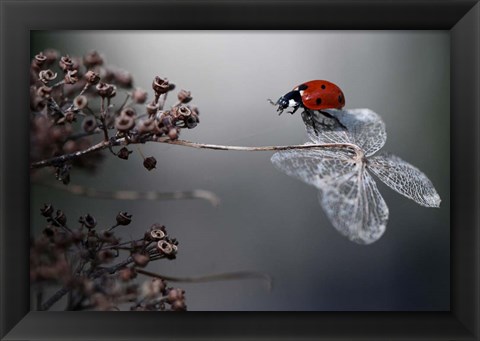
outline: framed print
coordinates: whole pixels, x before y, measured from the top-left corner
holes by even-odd
[[[2,339],[194,339],[253,339],[300,338],[478,340],[479,309],[478,140],[480,77],[480,5],[477,1],[381,2],[229,2],[107,1],[80,3],[73,1],[2,1],[1,129]],[[64,310],[89,310],[84,314],[70,314]]]

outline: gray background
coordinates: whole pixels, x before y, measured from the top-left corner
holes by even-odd
[[[279,172],[270,163],[271,152],[256,153],[197,150],[184,147],[153,144],[140,147],[144,155],[154,155],[160,163],[155,171],[146,172],[136,149],[129,162],[109,157],[95,176],[73,171],[73,183],[106,190],[122,189],[167,191],[200,188],[215,192],[223,201],[216,209],[204,201],[194,200],[160,202],[150,201],[126,202],[76,197],[69,194],[33,186],[31,199],[32,223],[36,230],[44,225],[37,211],[45,201],[67,211],[71,221],[87,211],[108,227],[119,210],[126,210],[134,215],[134,223],[123,231],[125,238],[139,236],[154,222],[163,223],[180,242],[178,258],[173,261],[159,261],[148,268],[167,275],[190,276],[244,270],[263,271],[274,277],[274,290],[268,293],[263,283],[253,280],[240,280],[199,284],[178,284],[187,290],[187,304],[190,310],[449,310],[449,161],[450,157],[449,116],[449,35],[447,31],[407,31],[189,32],[131,32],[37,32],[32,35],[32,54],[49,46],[71,55],[82,55],[93,48],[105,54],[109,63],[128,70],[135,76],[135,85],[148,89],[155,74],[167,77],[180,88],[190,89],[201,114],[201,124],[193,130],[184,130],[181,137],[195,142],[254,146],[296,144],[304,142],[304,130],[300,115],[279,117],[266,98],[276,99],[298,84],[311,79],[327,79],[339,85],[345,93],[347,108],[369,108],[380,114],[386,123],[388,139],[384,148],[416,166],[430,178],[442,198],[441,209],[423,208],[377,182],[390,210],[390,218],[385,235],[373,245],[365,246],[355,244],[340,235],[329,223],[317,201],[317,190]]]

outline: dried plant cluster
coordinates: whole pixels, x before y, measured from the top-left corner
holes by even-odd
[[[83,310],[87,309],[104,310],[118,310],[126,305],[132,310],[153,311],[166,310],[181,311],[186,310],[184,291],[178,288],[167,287],[167,282],[161,277],[142,270],[151,262],[162,259],[169,260],[175,258],[178,248],[178,241],[168,235],[165,225],[153,224],[140,238],[124,242],[115,234],[119,229],[131,224],[132,216],[126,212],[119,212],[113,225],[108,228],[101,228],[94,217],[88,214],[79,218],[76,227],[68,226],[66,214],[60,210],[55,210],[52,205],[45,205],[41,210],[41,214],[46,220],[46,226],[39,237],[32,241],[30,256],[30,276],[31,282],[37,293],[37,310],[47,310],[62,297],[68,293],[67,310]],[[62,285],[61,289],[44,301],[43,292],[51,284]],[[140,285],[135,281],[138,273],[154,277]]]
[[[47,50],[37,54],[33,59],[30,68],[31,148],[31,162],[56,158],[50,165],[54,167],[57,178],[67,184],[70,180],[70,170],[72,166],[93,170],[97,167],[102,156],[98,153],[93,153],[87,157],[83,153],[99,140],[91,137],[98,134],[103,137],[104,146],[117,157],[127,160],[132,151],[125,147],[130,144],[167,139],[171,141],[177,140],[182,128],[193,129],[199,122],[199,112],[197,108],[188,104],[192,99],[190,91],[180,90],[177,94],[177,100],[169,109],[165,108],[167,96],[176,88],[168,79],[156,76],[152,83],[153,99],[147,102],[148,94],[145,90],[134,86],[133,77],[129,72],[107,65],[103,56],[94,50],[81,57],[61,56],[56,50]],[[145,169],[151,170],[155,168],[157,162],[154,157],[143,156]],[[114,106],[114,98],[119,97],[119,87],[126,92],[122,103]],[[63,155],[71,155],[79,152],[76,158],[62,158]],[[114,151],[113,146],[123,146],[120,150]]]
[[[57,179],[67,185],[70,181],[70,171],[72,166],[87,170],[95,170],[102,161],[102,153],[79,155],[101,141],[116,157],[127,160],[132,152],[126,147],[131,143],[142,143],[163,137],[173,141],[177,140],[182,128],[193,129],[199,122],[198,108],[186,104],[193,100],[189,91],[179,90],[177,100],[169,109],[165,109],[167,95],[176,87],[165,78],[156,76],[152,83],[153,99],[148,101],[148,92],[133,85],[133,77],[129,72],[107,65],[104,57],[94,50],[81,57],[61,56],[57,51],[49,49],[38,53],[33,59],[30,66],[31,157],[33,163],[41,160],[56,159],[48,166],[53,166]],[[165,280],[141,269],[152,261],[175,258],[178,242],[169,236],[164,226],[157,224],[152,225],[141,238],[122,242],[116,235],[117,228],[131,224],[131,215],[123,211],[117,215],[115,224],[109,228],[100,229],[95,218],[88,214],[80,218],[76,227],[68,227],[65,212],[54,209],[52,205],[45,205],[41,212],[47,224],[40,236],[31,242],[30,267],[31,284],[37,293],[37,310],[48,310],[61,298],[68,294],[67,310],[95,309],[100,310],[115,310],[127,303],[131,310],[186,310],[184,290],[169,288]],[[50,284],[61,285],[61,289],[49,298],[43,297],[45,290]],[[144,167],[149,170],[155,169],[156,158],[142,156]],[[154,277],[140,285],[136,281],[137,273]],[[119,89],[124,90],[125,96],[119,105],[115,105],[114,98],[120,95]],[[118,145],[121,140],[123,147],[116,152],[113,147]],[[73,158],[62,158],[66,155],[77,155]]]

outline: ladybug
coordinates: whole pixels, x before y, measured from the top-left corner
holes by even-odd
[[[305,109],[305,111],[316,110],[321,111],[325,109],[342,109],[345,105],[345,97],[341,89],[333,83],[325,80],[313,80],[300,84],[291,91],[281,97],[275,102],[269,100],[270,103],[278,106],[277,110],[280,116],[287,107],[291,107],[294,109],[289,113],[293,114],[301,107]]]

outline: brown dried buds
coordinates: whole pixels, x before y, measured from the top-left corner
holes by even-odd
[[[114,85],[101,82],[99,83],[98,83],[96,87],[98,95],[103,98],[111,98],[115,96],[116,94],[116,88]]]
[[[162,78],[158,76],[156,76],[152,84],[152,87],[155,92],[156,95],[164,94],[170,90],[171,86],[167,78]]]
[[[150,171],[156,168],[157,161],[156,160],[154,157],[148,157],[144,159],[143,164],[146,169]]]
[[[54,80],[57,76],[57,73],[54,73],[52,70],[48,69],[47,70],[43,70],[39,72],[39,79],[42,83],[46,84],[50,81]]]
[[[84,76],[88,84],[95,85],[99,83],[100,79],[100,78],[99,74],[91,70],[89,70]]]
[[[68,70],[65,75],[64,78],[65,83],[68,84],[74,84],[79,81],[78,74],[78,70]]]
[[[133,108],[127,107],[122,110],[115,120],[115,128],[120,132],[126,132],[133,128],[135,124],[135,120],[136,114],[135,110]]]
[[[86,133],[90,133],[94,132],[97,127],[97,122],[95,118],[90,116],[89,116],[85,118],[82,123],[82,128]]]
[[[103,58],[97,51],[94,50],[89,52],[83,57],[83,64],[88,68],[92,68],[96,66],[102,65],[104,63],[104,59]]]
[[[136,88],[132,93],[132,100],[137,104],[143,104],[146,102],[148,95],[146,91],[140,88]]]
[[[73,70],[74,66],[74,62],[73,61],[68,54],[64,56],[62,56],[59,62],[59,65],[61,69],[65,72],[70,71],[68,70]]]
[[[187,91],[183,89],[178,93],[177,97],[179,101],[179,102],[183,103],[187,103],[191,101],[192,100],[191,93],[190,91]]]
[[[118,225],[120,225],[125,226],[130,224],[132,220],[132,215],[127,213],[128,212],[119,212],[116,217],[116,221]]]
[[[118,151],[117,156],[121,159],[128,160],[129,156],[129,155],[133,152],[129,150],[125,147],[123,147]]]

